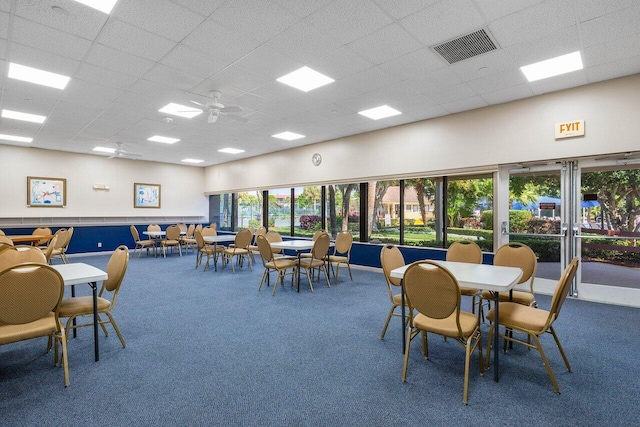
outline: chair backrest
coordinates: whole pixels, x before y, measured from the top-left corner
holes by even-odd
[[[171,225],[166,228],[166,238],[169,240],[178,240],[180,236],[180,228],[176,225]]]
[[[533,294],[533,283],[537,266],[537,257],[530,247],[521,243],[511,242],[500,247],[495,253],[493,265],[515,267],[523,269],[523,274],[518,284],[524,283],[528,281],[530,282],[530,289]]]
[[[256,231],[255,235],[265,235],[267,234],[267,230],[266,227],[262,226],[260,226]]]
[[[558,282],[552,298],[550,312],[547,326],[556,320],[559,315],[563,304],[571,288],[571,285],[578,269],[579,261],[579,257],[574,257],[564,270]]]
[[[256,241],[264,266],[268,262],[272,262],[274,255],[271,246],[269,242],[264,235],[256,235]]]
[[[116,294],[119,289],[128,266],[129,258],[129,250],[126,245],[120,245],[115,249],[110,258],[106,270],[108,278],[103,282],[100,294],[102,295],[102,291],[105,290],[109,292],[114,292],[114,299]]]
[[[216,236],[217,234],[217,232],[215,228],[212,228],[208,226],[203,228],[202,227],[201,232],[202,236]]]
[[[147,231],[161,231],[161,227],[157,224],[151,224],[147,226]]]
[[[62,298],[64,291],[64,281],[58,272],[53,268],[45,264],[31,263],[24,263],[0,271],[0,323],[4,324],[19,325],[33,322],[55,311],[57,316],[57,308]]]
[[[5,234],[3,230],[1,228],[0,230],[0,236],[5,236]]]
[[[65,248],[68,237],[67,229],[63,228],[59,228],[56,232],[54,236],[57,236],[57,240],[54,249],[60,249]]]
[[[315,241],[311,251],[313,259],[321,259],[325,258],[329,250],[330,244],[330,238],[327,233],[323,233]]]
[[[211,222],[213,223],[210,223],[209,227],[214,228],[212,229],[217,229],[217,224],[215,222]]]
[[[270,244],[273,243],[282,242],[283,240],[281,234],[276,231],[269,231],[264,235],[267,240],[268,240]],[[272,247],[271,249],[273,254],[277,253],[281,253],[284,251],[281,249]]]
[[[51,229],[48,227],[38,227],[31,233],[34,235],[51,235],[52,233]],[[37,245],[43,245],[47,243],[49,239],[48,238],[46,239],[38,240]]]
[[[4,235],[0,235],[0,246],[14,246],[14,244],[12,240]]]
[[[313,234],[312,239],[312,241],[318,240],[317,239],[321,234],[326,233],[326,230],[318,230]]]
[[[463,262],[478,264],[482,264],[482,252],[479,246],[474,242],[466,240],[458,241],[451,244],[446,253],[446,261]]]
[[[350,231],[342,231],[337,234],[335,242],[334,250],[334,254],[349,254],[352,246],[353,241],[353,237]]]
[[[133,225],[130,226],[130,231],[134,240],[136,243],[140,240],[138,229]]]
[[[195,230],[195,224],[191,223],[193,224],[190,224],[187,230],[186,235],[187,238],[193,238]]]
[[[44,252],[46,260],[46,263],[49,263],[54,250],[57,243],[58,236],[54,236],[49,242]]]
[[[186,224],[184,223],[177,223],[179,224],[175,224],[178,226],[181,233],[185,233],[186,235],[187,229],[188,229]]]
[[[197,246],[199,250],[205,247],[205,243],[201,230],[197,230],[197,228],[194,232],[194,238],[195,236]]]
[[[236,234],[234,243],[236,248],[239,248],[246,249],[251,243],[253,236],[250,230],[246,229],[240,231]]]
[[[460,311],[460,290],[456,279],[449,270],[431,261],[418,261],[411,264],[407,269],[404,275],[404,287],[411,316],[414,309],[423,315],[433,319],[443,319],[449,317],[455,312],[459,335],[462,335],[459,319]]]
[[[0,252],[0,271],[22,263],[30,263],[47,264],[47,260],[45,255],[39,248],[32,246],[19,248],[11,247]]]
[[[65,252],[69,245],[74,232],[74,227],[69,227],[67,230],[67,239],[64,246],[65,250]]]
[[[387,282],[396,286],[400,286],[402,279],[396,278],[392,278],[390,275],[391,271],[405,265],[404,257],[397,246],[390,244],[386,244],[382,249],[380,255],[381,266]]]
[[[202,231],[203,227],[202,224],[197,224],[195,228],[197,230]]]

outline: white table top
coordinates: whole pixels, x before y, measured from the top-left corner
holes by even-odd
[[[475,288],[497,292],[503,292],[512,289],[518,282],[524,272],[519,268],[489,265],[490,264],[477,264],[458,262],[430,260],[448,269],[456,278],[460,286]],[[405,265],[391,271],[390,275],[394,278],[403,278],[405,272],[409,265]]]
[[[235,241],[235,235],[228,234],[226,235],[204,236],[203,237],[204,241],[207,243],[217,243],[224,242]]]
[[[105,280],[109,277],[106,272],[96,267],[83,263],[71,263],[69,264],[58,264],[51,266],[60,273],[64,281],[65,286],[101,281]]]
[[[271,243],[271,247],[277,249],[281,249],[298,250],[296,251],[304,250],[308,250],[313,248],[314,242],[311,240],[286,240],[288,241],[276,242]]]
[[[162,237],[166,236],[166,232],[164,231],[143,231],[143,234],[148,236],[151,237]]]

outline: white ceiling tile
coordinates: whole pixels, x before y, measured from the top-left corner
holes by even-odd
[[[232,28],[230,29],[213,20],[206,20],[181,42],[185,45],[218,58],[232,63],[258,47],[261,43],[248,37]]]
[[[615,62],[627,58],[640,56],[640,34],[636,34],[632,36],[592,46],[584,49],[582,53],[582,57],[585,67],[594,67],[611,62]]]
[[[172,0],[176,3],[200,15],[209,16],[227,0]]]
[[[79,3],[75,2],[67,1],[62,4],[56,0],[40,0],[38,1],[20,1],[16,2],[16,15],[31,21],[39,23],[64,32],[82,37],[89,40],[93,40],[97,36],[109,16],[95,9],[87,7]],[[62,9],[68,13],[57,12]]]
[[[250,94],[246,93],[233,99],[233,103],[243,108],[247,108],[256,111],[262,110],[271,106],[275,102]]]
[[[529,97],[534,96],[534,94],[531,88],[528,84],[522,84],[524,85],[515,86],[483,94],[480,96],[490,105],[503,103]]]
[[[452,64],[449,69],[460,77],[461,81],[467,81],[508,70],[513,69],[515,65],[507,53],[503,50],[495,50],[469,59]]]
[[[394,81],[394,78],[378,67],[372,67],[370,68],[343,79],[340,80],[353,88],[363,93],[372,91],[390,84]]]
[[[281,33],[272,39],[266,44],[285,55],[302,63],[306,64],[316,59],[326,55],[341,47],[340,43],[329,37],[327,37],[318,29],[310,25],[305,21],[301,21]]]
[[[138,27],[174,41],[178,42],[182,40],[202,23],[205,18],[201,15],[193,12],[167,0],[137,0],[121,1],[116,6],[113,12],[113,16],[123,20]]]
[[[76,73],[73,80],[79,79],[99,85],[101,85],[123,89],[127,89],[137,81],[137,78],[135,77],[109,70],[105,68],[99,67],[86,63],[84,63]]]
[[[162,59],[161,63],[170,67],[201,77],[206,78],[213,75],[223,69],[228,63],[220,58],[210,56],[183,45],[179,45],[169,53],[166,57]]]
[[[184,97],[188,97],[190,101],[193,100],[203,103],[212,101],[211,94],[212,91],[218,91],[222,94],[219,100],[225,103],[233,102],[234,99],[244,94],[246,92],[228,86],[219,84],[220,83],[212,79],[206,79],[196,86],[189,90],[189,92],[184,93]]]
[[[555,0],[552,8],[546,3],[539,4],[504,17],[493,22],[489,25],[491,32],[496,39],[499,45],[504,48],[511,45],[543,37],[548,34],[556,32],[561,29],[570,26],[575,25],[575,19],[566,19],[574,15],[572,6],[568,0]]]
[[[479,96],[472,97],[443,104],[441,106],[451,113],[456,113],[475,109],[485,107],[489,105]]]
[[[101,44],[144,58],[155,61],[159,60],[167,54],[176,44],[175,42],[117,19],[111,19],[105,28],[98,39]]]
[[[127,91],[142,95],[151,99],[157,100],[158,109],[165,105],[178,99],[178,97],[183,95],[184,91],[177,89],[144,79],[138,79],[135,83],[128,87]]]
[[[435,3],[440,0],[405,0],[401,1],[393,0],[376,0],[376,3],[385,11],[396,19],[400,19],[423,9]]]
[[[598,17],[619,11],[626,8],[639,5],[638,4],[637,0],[610,0],[606,1],[598,0],[574,0],[574,6],[581,22],[586,22]]]
[[[86,105],[91,107],[104,109],[110,106],[113,101],[124,94],[124,90],[112,87],[99,86],[94,83],[85,81],[78,79],[73,79],[65,89],[61,99],[78,104]]]
[[[0,12],[0,39],[8,39],[9,24],[10,20],[10,16],[8,13]]]
[[[271,81],[257,88],[251,92],[252,94],[274,102],[282,102],[303,96],[311,95],[277,81],[271,79]]]
[[[476,93],[465,84],[465,83],[450,87],[443,91],[431,92],[426,96],[437,104],[445,104],[456,101],[473,97]]]
[[[215,20],[224,25],[230,22],[234,23],[233,28],[238,32],[260,42],[265,42],[287,29],[297,21],[296,17],[285,10],[275,3],[267,0],[258,1],[250,0],[236,0],[226,3],[219,8],[211,15],[211,19]]]
[[[104,45],[96,44],[91,51],[86,60],[88,63],[132,76],[137,77],[141,77],[146,73],[154,66],[154,62]]]
[[[12,29],[12,41],[41,50],[48,50],[51,52],[64,57],[80,60],[85,56],[91,45],[89,40],[42,25],[19,17],[15,17]]]
[[[391,84],[369,92],[367,94],[372,97],[379,100],[379,104],[382,105],[386,104],[397,109],[397,106],[390,104],[397,104],[401,103],[403,99],[408,99],[420,94],[414,89],[402,82],[396,82]]]
[[[526,84],[527,81],[522,72],[518,69],[510,69],[510,70],[488,75],[474,80],[466,81],[467,86],[473,90],[476,94],[484,94],[497,91],[514,86],[520,86]]]
[[[526,41],[512,45],[504,49],[512,59],[516,67],[519,67],[566,54],[577,51],[581,49],[580,36],[577,26],[571,26],[548,34],[543,37],[533,40]]]
[[[640,56],[630,58],[626,58],[619,61],[607,63],[593,67],[588,68],[586,71],[590,83],[626,76],[628,75],[640,73]]]
[[[187,91],[201,83],[203,80],[202,78],[161,64],[157,64],[143,77],[147,80],[167,86],[175,89],[179,89],[183,91]]]
[[[457,85],[461,83],[461,79],[447,68],[443,68],[438,70],[437,70],[411,78],[405,81],[405,83],[420,93],[431,93],[436,92],[448,87]]]
[[[427,48],[422,48],[399,57],[387,62],[380,64],[379,67],[389,74],[397,76],[401,80],[405,80],[425,73],[443,68],[448,65],[445,60],[437,55],[431,50]]]
[[[0,11],[8,12],[11,10],[11,6],[12,2],[11,0],[0,0]]]
[[[364,36],[384,27],[392,22],[391,18],[389,17],[371,1],[367,0],[336,0],[314,13],[307,18],[309,23],[317,28],[324,33],[335,38],[344,44],[347,44]]]
[[[6,88],[3,90],[2,103],[2,107],[5,108],[16,111],[22,111],[33,114],[43,115],[47,116],[52,109],[54,108],[58,101],[59,97],[46,96],[46,92],[34,93],[34,97],[28,97],[23,91],[15,90],[10,90]]]
[[[10,48],[10,61],[27,66],[41,69],[47,71],[69,76],[73,76],[80,63],[79,61],[63,57],[58,55],[16,43],[11,43]]]
[[[474,0],[474,2],[478,8],[489,22],[505,16],[510,15],[521,10],[535,5],[546,0],[511,0],[507,1],[501,0]]]
[[[231,65],[212,76],[210,79],[218,85],[228,86],[242,91],[249,92],[265,84],[272,80],[262,75],[235,65]]]
[[[303,18],[318,10],[323,7],[327,4],[333,0],[272,0],[283,8],[298,16]]]
[[[429,46],[455,38],[476,30],[486,23],[471,0],[450,0],[452,1],[439,2],[401,20],[401,25],[415,37],[427,46]],[[429,25],[424,24],[429,21]]]
[[[590,20],[581,24],[583,43],[587,47],[640,33],[640,4],[635,7],[628,8],[621,11]]]
[[[4,60],[6,56],[6,52],[7,42],[5,39],[0,39],[0,60]],[[0,67],[1,65],[3,70],[4,69],[4,65],[3,61],[0,61]]]
[[[303,66],[303,64],[293,59],[287,57],[267,45],[264,45],[248,54],[236,63],[237,66],[241,67],[273,79],[281,77]],[[316,70],[321,72],[321,70]]]
[[[400,26],[397,24],[392,24],[350,43],[348,47],[369,61],[374,64],[380,64],[421,48],[421,44]]]
[[[343,47],[309,64],[310,67],[336,80],[338,80],[353,74],[368,69],[374,65],[347,47]]]

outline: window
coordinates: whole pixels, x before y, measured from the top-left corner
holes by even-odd
[[[436,180],[428,178],[416,178],[404,180],[404,201],[407,212],[406,211],[404,222],[405,224],[403,238],[403,244],[415,246],[425,246],[442,247],[442,236],[437,236],[436,231],[436,221],[435,211],[433,208],[436,203],[436,192],[438,183]]]
[[[268,226],[269,230],[276,231],[283,235],[292,236],[291,223],[291,188],[282,188],[280,189],[273,189],[268,191]]]
[[[447,190],[447,226],[446,230],[447,236],[448,245],[457,240],[473,240],[480,246],[483,251],[493,251],[493,181],[491,177],[481,177],[475,178],[457,177],[448,179]]]
[[[359,184],[354,183],[346,184],[328,185],[326,189],[327,211],[327,228],[331,237],[335,238],[338,232],[349,230],[353,235],[355,240],[359,240],[360,232],[360,195]]]
[[[322,190],[320,186],[309,186],[307,187],[300,187],[294,188],[295,201],[294,210],[294,235],[299,236],[311,237],[317,230],[323,229],[322,216]]]
[[[250,191],[248,192],[244,192],[238,193],[238,212],[236,229],[244,229],[250,226],[254,227],[256,229],[262,225],[262,191]]]

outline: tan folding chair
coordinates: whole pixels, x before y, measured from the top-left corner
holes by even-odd
[[[482,264],[482,252],[479,246],[474,242],[467,240],[463,240],[461,241],[457,241],[451,244],[446,253],[446,261],[460,262],[464,262],[476,264]],[[476,302],[476,298],[480,299],[480,290],[475,288],[463,287],[461,285],[460,290],[462,296],[468,296],[472,297],[472,313],[475,313]]]
[[[196,229],[194,233],[198,251],[195,268],[197,269],[201,262],[203,256],[206,255],[207,259],[203,269],[205,272],[209,265],[210,258],[214,256],[214,263],[217,263],[217,257],[222,255],[225,249],[224,246],[218,245],[211,246],[206,243],[203,236],[201,231]]]
[[[53,249],[51,254],[50,261],[54,258],[60,258],[64,264],[68,263],[66,255],[66,249],[68,245],[70,238],[70,231],[64,228],[62,228],[57,230],[54,236],[57,236],[56,243]]]
[[[165,238],[160,241],[161,246],[163,251],[163,257],[166,258],[166,249],[170,247],[172,251],[176,246],[179,250],[180,257],[182,254],[182,248],[180,238],[180,228],[176,225],[172,225],[167,227],[166,231]]]
[[[272,295],[276,295],[275,294],[279,280],[282,286],[284,286],[284,277],[287,270],[292,269],[292,286],[296,274],[297,260],[292,259],[278,258],[275,257],[270,244],[264,235],[265,234],[256,235],[256,241],[264,267],[264,271],[260,283],[258,290],[260,291],[262,286],[266,278],[267,286],[270,285],[270,272],[276,272],[278,277],[273,287]]]
[[[328,234],[324,233],[317,238],[313,245],[311,252],[311,258],[301,258],[299,261],[299,265],[300,269],[305,269],[310,289],[313,292],[312,282],[310,273],[312,269],[317,268],[321,269],[324,272],[328,287],[330,287],[329,277],[326,262],[326,258],[330,245],[330,239]]]
[[[237,262],[239,266],[242,266],[243,260],[246,259],[250,270],[252,269],[251,262],[251,258],[249,255],[249,246],[253,237],[250,230],[247,229],[240,231],[236,234],[233,247],[227,247],[223,252],[223,268],[227,263],[231,263],[233,273],[235,273],[235,268],[232,260],[237,257]]]
[[[351,280],[353,280],[350,265],[350,253],[353,242],[353,237],[350,231],[342,231],[337,234],[335,241],[334,250],[332,255],[328,255],[328,259],[331,269],[334,274],[335,282],[337,285],[340,265],[343,264],[347,266]],[[332,269],[335,263],[335,271]]]
[[[130,231],[134,240],[135,244],[134,250],[134,254],[139,250],[138,254],[138,258],[140,257],[142,250],[146,248],[147,256],[149,255],[149,249],[150,247],[155,249],[156,240],[150,239],[141,240],[137,228],[133,225],[130,226]]]
[[[0,271],[0,345],[12,343],[45,336],[56,340],[54,355],[54,364],[58,364],[58,347],[56,343],[60,342],[62,347],[62,364],[64,371],[64,381],[65,387],[70,385],[65,331],[59,319],[59,307],[64,291],[64,281],[58,272],[53,268],[45,264],[37,263],[22,263]]]
[[[470,357],[478,347],[480,375],[484,374],[484,361],[482,357],[482,343],[478,317],[472,313],[461,311],[460,305],[461,295],[457,280],[449,270],[431,261],[419,261],[410,265],[404,275],[403,284],[409,307],[409,322],[410,330],[406,345],[402,375],[402,380],[405,381],[410,353],[410,344],[413,338],[421,333],[422,338],[422,349],[425,357],[429,359],[427,333],[433,333],[453,339],[465,348],[465,366],[463,396],[463,402],[466,406],[468,399],[468,385],[470,365]]]
[[[37,227],[32,233],[34,235],[52,236],[52,230],[48,227]],[[42,239],[37,242],[34,242],[34,246],[37,246],[43,249],[47,246],[47,244],[51,237],[47,237],[47,238]]]
[[[380,260],[388,290],[388,294],[391,306],[381,334],[380,339],[384,339],[390,321],[393,316],[402,317],[401,313],[395,310],[402,307],[402,294],[400,293],[394,294],[392,287],[401,287],[401,279],[394,278],[390,276],[391,271],[405,265],[404,257],[397,246],[389,244],[382,247],[380,256]],[[405,299],[405,306],[408,305]]]
[[[126,347],[126,343],[114,318],[111,312],[115,306],[120,288],[128,266],[129,258],[129,251],[126,245],[121,245],[115,249],[108,262],[106,271],[108,278],[103,282],[97,298],[98,314],[102,314],[106,315],[108,319],[104,320],[98,316],[98,321],[105,335],[109,336],[105,324],[111,324],[119,338],[123,348]],[[70,329],[74,329],[89,326],[93,326],[93,296],[80,296],[78,297],[64,298],[60,304],[59,313],[59,317],[68,318],[65,328],[66,336],[68,341]],[[79,323],[73,324],[73,320],[81,316],[85,316],[92,321],[84,323]],[[110,299],[107,299],[107,294],[110,294]]]
[[[555,392],[559,394],[560,390],[548,360],[540,342],[540,336],[548,333],[552,335],[568,371],[571,372],[571,367],[557,335],[552,325],[558,318],[563,304],[571,288],[571,284],[577,272],[579,261],[576,256],[564,270],[557,284],[552,298],[550,310],[545,310],[512,302],[501,302],[499,308],[499,318],[496,323],[494,306],[487,315],[487,319],[492,322],[489,333],[489,342],[487,352],[487,367],[489,363],[492,339],[497,324],[505,327],[505,333],[499,336],[504,339],[503,351],[506,352],[506,345],[507,341],[519,344],[538,351],[553,385]],[[527,334],[528,340],[533,340],[534,344],[513,337],[512,331]]]
[[[46,255],[39,248],[32,246],[27,246],[19,247],[13,246],[1,251],[0,252],[0,271],[22,263],[32,263],[47,264]]]

